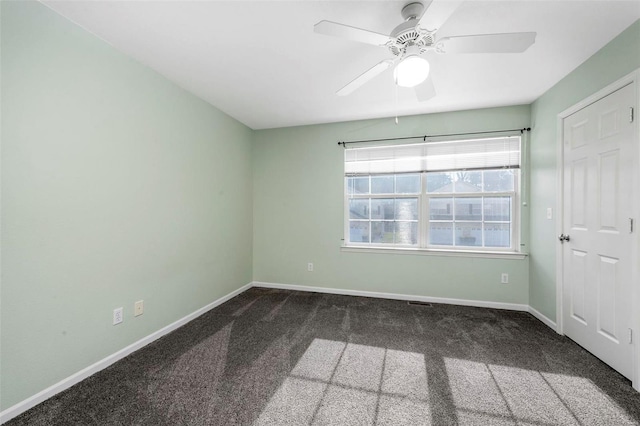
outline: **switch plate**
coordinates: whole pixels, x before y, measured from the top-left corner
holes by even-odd
[[[508,273],[502,273],[501,278],[501,283],[504,284],[508,284],[509,280],[509,278]]]
[[[307,266],[307,270],[310,272],[312,272],[314,270],[314,266],[313,263],[309,262]]]
[[[113,314],[113,325],[115,325],[119,324],[123,322],[123,308],[122,307],[114,309]]]
[[[550,207],[548,207],[546,211],[546,218],[548,219],[552,219],[553,215],[552,212],[552,208]]]
[[[143,304],[143,300],[141,300],[134,303],[134,316],[138,316],[143,314],[143,308],[144,310]]]

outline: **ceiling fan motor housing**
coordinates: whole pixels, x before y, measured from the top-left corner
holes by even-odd
[[[418,20],[412,18],[411,20],[404,22],[394,29],[390,36],[392,39],[388,46],[392,53],[397,56],[402,54],[408,45],[415,45],[421,47],[421,53],[433,46],[435,33],[432,33],[417,27]]]

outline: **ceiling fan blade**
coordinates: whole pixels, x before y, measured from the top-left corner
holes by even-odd
[[[449,18],[461,4],[463,1],[455,0],[433,0],[431,3],[423,14],[418,23],[420,27],[430,31],[434,31],[440,29]]]
[[[436,96],[436,91],[431,77],[428,77],[424,82],[414,87],[415,94],[419,102],[424,102]]]
[[[437,41],[438,49],[446,53],[520,53],[525,51],[535,42],[536,32],[523,32],[521,33],[513,33],[495,34],[464,36],[445,37]]]
[[[350,26],[329,21],[323,20],[314,25],[314,30],[316,33],[349,39],[350,40],[373,45],[384,46],[389,40],[389,36],[366,30]]]
[[[346,85],[337,92],[337,95],[342,96],[348,95],[387,69],[393,64],[394,60],[384,60],[375,65],[371,68],[362,74]]]

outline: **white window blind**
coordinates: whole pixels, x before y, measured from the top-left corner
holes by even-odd
[[[520,168],[520,136],[514,136],[502,137],[456,141],[430,142],[414,144],[360,147],[346,148],[345,153],[345,172],[346,176],[365,175],[464,170],[475,170],[505,168]]]

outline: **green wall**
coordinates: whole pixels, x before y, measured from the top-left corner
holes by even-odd
[[[258,281],[342,289],[528,304],[528,260],[470,258],[399,254],[354,253],[340,251],[343,235],[343,182],[344,152],[336,141],[446,133],[474,132],[527,127],[530,122],[530,106],[511,107],[405,117],[401,117],[397,126],[392,119],[371,120],[256,131],[253,146],[254,200],[254,280]],[[500,284],[501,272],[509,272],[510,284]],[[314,272],[307,272],[307,262],[314,262]],[[523,243],[527,242],[528,229],[525,225]],[[529,211],[523,208],[524,223]]]
[[[557,190],[557,115],[587,97],[640,67],[640,20],[636,22],[558,83],[532,104],[532,140],[530,146],[531,180],[530,229],[530,305],[552,320],[556,318],[556,251],[558,244],[556,233],[557,208],[556,204]],[[549,207],[553,208],[554,220],[546,220],[546,209]]]
[[[252,223],[251,130],[108,45],[37,2],[1,2],[2,211],[1,362],[0,409],[7,408],[252,281]],[[111,326],[113,308],[123,306],[125,323]],[[133,318],[133,302],[144,298],[145,313]]]

